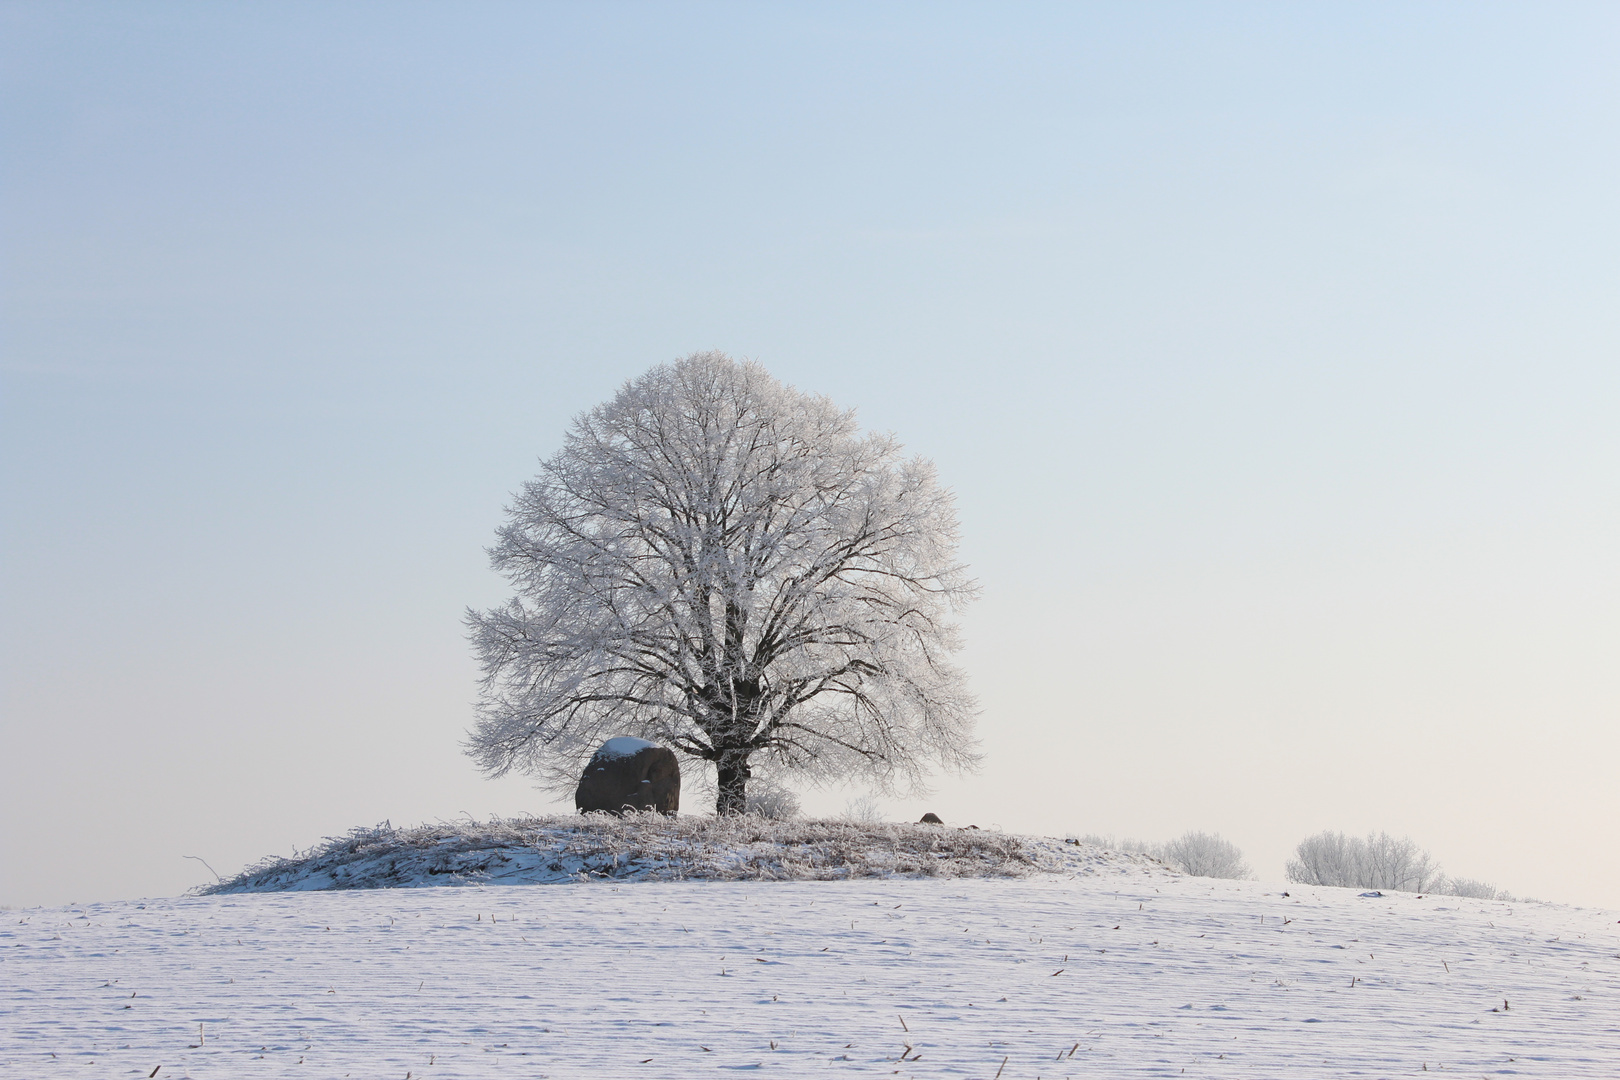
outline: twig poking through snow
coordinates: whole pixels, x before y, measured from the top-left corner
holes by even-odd
[[[183,858],[200,862],[207,868],[209,872],[215,876],[217,882],[223,882],[224,879],[214,869],[207,861],[198,856],[184,855]]]

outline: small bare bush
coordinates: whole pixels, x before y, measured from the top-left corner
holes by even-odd
[[[884,819],[884,810],[880,803],[870,795],[864,795],[847,801],[841,817],[844,821],[860,824],[876,824]]]
[[[746,810],[748,814],[772,820],[784,821],[798,818],[801,811],[801,804],[796,794],[789,789],[766,778],[755,778],[748,787],[746,799]]]

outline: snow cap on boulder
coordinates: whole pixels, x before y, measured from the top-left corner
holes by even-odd
[[[607,740],[595,752],[592,760],[633,756],[644,749],[657,748],[657,744],[638,738],[626,736],[619,736]]]

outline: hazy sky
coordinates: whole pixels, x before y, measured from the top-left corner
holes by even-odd
[[[1453,872],[1547,899],[1620,907],[1620,144],[1620,9],[1608,4],[515,5],[6,3],[0,10],[3,688],[0,742],[0,904],[172,894],[242,864],[365,824],[549,810],[559,805],[521,778],[483,780],[459,750],[476,688],[461,613],[505,595],[484,554],[508,496],[559,443],[568,420],[653,364],[705,347],[753,358],[931,457],[958,494],[966,551],[985,593],[965,623],[987,766],[889,812],[1048,833],[1221,831],[1273,880],[1296,842],[1321,828],[1410,834]],[[808,795],[818,812],[843,808],[843,791]]]

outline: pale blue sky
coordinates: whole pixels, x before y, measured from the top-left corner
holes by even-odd
[[[460,611],[503,595],[483,556],[505,499],[558,444],[568,419],[653,363],[711,346],[751,357],[930,455],[959,496],[967,552],[986,593],[965,624],[988,761],[982,775],[890,811],[1043,832],[1224,833],[1271,879],[1297,840],[1324,827],[1409,833],[1454,871],[1545,898],[1619,906],[1620,755],[1620,10],[1610,5],[329,5],[0,5],[4,694],[0,731],[0,904],[174,893],[200,880],[197,854],[224,871],[359,824],[550,808],[523,780],[483,781],[457,750],[475,687]]]

